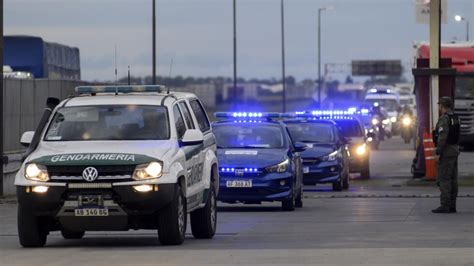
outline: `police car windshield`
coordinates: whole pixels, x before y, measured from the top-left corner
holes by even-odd
[[[114,105],[112,106],[97,106],[65,107],[61,108],[56,112],[45,136],[45,141],[81,141],[104,140],[156,140],[169,139],[169,126],[166,108],[159,106]]]
[[[318,143],[331,143],[335,142],[335,137],[334,132],[333,125],[325,123],[286,123],[293,141],[299,142]]]
[[[363,133],[358,121],[354,120],[336,120],[337,125],[339,129],[340,134],[344,137],[348,138],[355,137],[363,137]]]
[[[228,124],[214,125],[213,130],[218,147],[227,149],[236,148],[249,148],[272,149],[279,149],[284,148],[285,143],[282,132],[282,127],[275,125],[269,125],[254,123],[236,123],[234,124]]]

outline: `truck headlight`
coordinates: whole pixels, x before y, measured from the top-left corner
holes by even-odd
[[[133,179],[138,180],[143,180],[148,179],[157,178],[162,176],[162,170],[163,168],[161,163],[157,162],[151,162],[149,163],[136,166],[133,176]]]
[[[282,173],[287,171],[288,169],[289,163],[289,159],[287,159],[282,162],[276,165],[271,166],[267,167],[266,166],[266,171],[270,173],[275,172]]]
[[[26,165],[25,174],[26,179],[28,179],[34,181],[38,181],[45,182],[49,180],[49,176],[47,170],[45,166],[34,163],[29,163],[31,164]]]
[[[365,154],[366,152],[366,145],[365,143],[361,145],[356,148],[356,152],[358,156],[359,155],[360,156]]]
[[[328,155],[324,156],[323,155],[322,161],[334,161],[336,160],[338,155],[338,151],[337,150],[333,152]]]

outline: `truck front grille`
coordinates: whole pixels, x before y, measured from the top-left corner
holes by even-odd
[[[98,172],[98,176],[95,182],[102,182],[106,181],[109,182],[132,181],[132,176],[135,169],[134,164],[129,166],[90,166],[92,167],[96,168]],[[51,181],[78,182],[84,182],[82,175],[85,168],[90,167],[88,166],[48,166],[47,168]]]
[[[455,108],[455,114],[457,114],[460,120],[461,126],[461,135],[465,135],[474,134],[474,104],[470,109],[468,108]]]

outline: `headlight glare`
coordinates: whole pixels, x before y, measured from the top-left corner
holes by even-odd
[[[390,122],[390,120],[388,119],[383,120],[382,122],[384,125],[388,125]]]
[[[163,168],[161,163],[157,162],[151,162],[149,163],[136,166],[133,176],[133,179],[138,180],[142,180],[156,178],[161,177]]]
[[[356,150],[356,153],[359,155],[364,155],[366,152],[366,144],[361,144],[363,145],[358,146]]]
[[[404,126],[408,126],[411,125],[412,121],[411,118],[407,117],[404,117],[402,120],[402,122]]]
[[[30,180],[34,181],[38,181],[45,182],[49,180],[49,176],[46,167],[44,166],[33,163],[26,165],[25,173],[25,177]]]
[[[395,117],[391,117],[390,119],[392,123],[396,123],[397,121],[397,117],[393,116]]]
[[[289,163],[289,159],[287,159],[282,162],[276,165],[271,166],[266,168],[266,171],[272,173],[270,172],[275,172],[282,173],[287,171],[288,169]]]
[[[379,124],[379,120],[374,118],[375,119],[371,119],[373,120],[371,121],[373,125],[375,125]]]

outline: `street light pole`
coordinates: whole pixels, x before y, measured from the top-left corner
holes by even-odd
[[[287,112],[286,111],[286,83],[285,62],[285,41],[284,12],[284,0],[281,0],[281,38],[282,58],[282,82],[283,86],[282,91],[282,105],[283,113]]]
[[[156,83],[156,9],[156,0],[153,0],[152,3],[152,84],[155,85]]]
[[[466,21],[466,40],[468,43],[469,39],[469,30],[470,32],[469,25],[470,27],[468,18],[464,17],[460,15],[456,15],[454,18],[457,22],[464,21]]]
[[[237,84],[237,35],[236,16],[236,0],[233,0],[233,90],[236,90]]]
[[[318,106],[321,107],[321,83],[322,85],[321,78],[321,15],[322,11],[331,10],[332,10],[335,8],[331,6],[327,6],[325,7],[320,7],[318,10]]]

